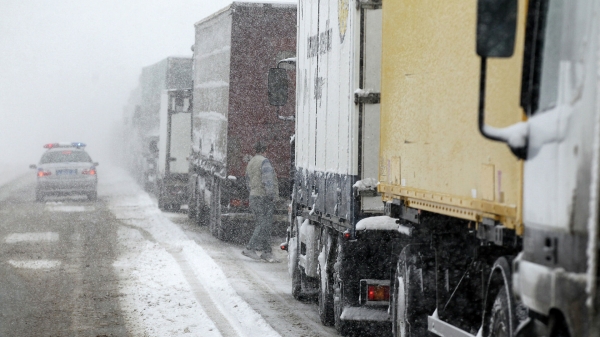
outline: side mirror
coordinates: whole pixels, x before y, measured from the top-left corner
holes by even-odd
[[[28,166],[30,167],[28,168],[32,169],[36,169],[38,167],[34,164],[32,164]]]
[[[268,81],[268,88],[269,104],[275,106],[283,106],[287,103],[288,95],[288,80],[287,71],[282,68],[272,68],[269,70]]]
[[[97,162],[93,162],[94,167],[95,166],[98,166],[100,164]]]
[[[485,99],[487,64],[487,58],[507,58],[513,56],[515,43],[518,11],[517,0],[478,0],[477,17],[477,53],[481,58],[479,93],[478,124],[480,134],[487,139],[507,143],[513,154],[520,159],[526,159],[528,143],[528,125],[525,121],[505,128],[495,128],[485,124]]]
[[[477,15],[477,54],[482,57],[491,57],[504,58],[511,57],[514,52],[516,34],[517,16],[518,9],[517,4],[517,0],[478,0]]]

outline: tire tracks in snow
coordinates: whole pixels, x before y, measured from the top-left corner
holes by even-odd
[[[233,326],[232,326],[227,318],[215,305],[207,291],[195,275],[193,269],[181,252],[181,250],[177,251],[167,248],[167,252],[171,254],[177,262],[186,280],[192,289],[195,297],[206,313],[213,322],[223,337],[239,337],[244,335],[239,335]]]
[[[340,337],[333,328],[324,327],[318,317],[312,317],[307,312],[313,312],[313,308],[306,310],[308,306],[314,307],[314,303],[301,302],[294,299],[291,294],[280,294],[256,271],[251,266],[255,264],[265,265],[265,262],[258,262],[243,258],[239,252],[240,248],[234,245],[222,242],[213,237],[208,233],[197,227],[186,226],[186,234],[201,246],[205,247],[205,251],[217,262],[221,265],[224,272],[230,279],[238,279],[246,283],[251,292],[251,296],[244,296],[242,292],[237,291],[243,299],[255,309],[277,332],[283,336],[328,337]],[[285,279],[281,281],[289,282],[291,287],[291,280]],[[286,263],[285,259],[280,263]]]

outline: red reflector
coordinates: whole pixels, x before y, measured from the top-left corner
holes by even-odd
[[[389,301],[389,286],[379,285],[368,285],[368,301]]]
[[[248,207],[249,205],[249,201],[247,200],[234,199],[230,199],[230,206],[235,207]]]
[[[344,232],[343,235],[344,239],[348,240],[351,239],[351,233],[349,232]]]
[[[62,154],[72,154],[72,151],[62,151]]]
[[[288,245],[287,243],[283,243],[280,245],[280,249],[286,251],[288,250]]]

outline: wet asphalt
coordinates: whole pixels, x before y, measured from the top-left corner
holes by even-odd
[[[24,177],[0,188],[0,336],[128,336],[119,305],[118,279],[112,266],[117,256],[117,233],[118,223],[107,208],[101,197],[95,202],[90,202],[84,197],[51,197],[42,202],[36,202],[34,193],[35,177]]]

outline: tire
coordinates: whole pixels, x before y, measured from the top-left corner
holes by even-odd
[[[509,305],[506,286],[502,286],[497,295],[492,306],[492,309],[490,314],[489,329],[490,332],[489,337],[510,337]]]
[[[157,195],[158,207],[159,209],[164,211],[167,207],[167,205],[165,201],[164,192],[164,190],[162,184],[159,184],[157,188]]]
[[[486,294],[484,315],[483,336],[488,337],[511,337],[517,332],[519,325],[527,320],[527,310],[522,303],[517,302],[512,293],[512,282],[511,257],[504,256],[497,259],[492,268]]]
[[[319,278],[318,309],[320,319],[323,325],[327,326],[331,326],[335,324],[333,302],[332,277],[331,273],[326,271],[328,268],[319,264],[319,270],[318,268]],[[321,236],[326,238],[331,241],[331,237],[326,232]],[[328,265],[329,256],[329,252],[325,252],[326,259],[325,264]],[[328,248],[326,246],[322,247],[322,251]]]
[[[301,274],[304,271],[301,271],[299,266],[298,266],[293,270],[292,277],[292,294],[295,300],[302,301],[306,298],[305,297],[302,291],[301,280],[302,277]]]
[[[350,322],[342,320],[341,317],[344,308],[348,301],[346,299],[344,291],[344,282],[340,275],[339,270],[334,270],[333,281],[333,302],[334,322],[334,326],[340,335],[345,336],[349,334],[352,330],[352,326]],[[343,254],[342,250],[341,245],[338,240],[338,243],[336,253],[336,260],[340,262],[343,258]]]
[[[97,191],[94,191],[87,194],[87,196],[88,200],[91,201],[97,201]]]
[[[418,255],[412,252],[411,246],[407,246],[403,250],[399,258],[394,279],[392,301],[391,305],[392,317],[392,331],[394,337],[412,337],[431,336],[428,331],[427,315],[432,313],[435,308],[435,295],[429,299],[425,294],[435,294],[435,288],[434,279],[428,279],[427,260],[427,255]],[[419,245],[417,249],[422,249],[423,247]]]
[[[221,206],[220,201],[220,187],[219,182],[217,178],[213,177],[213,184],[211,185],[212,189],[212,194],[210,208],[209,212],[210,216],[209,222],[210,226],[209,226],[211,234],[215,237],[219,239],[219,234],[220,224],[221,220],[220,215]]]
[[[196,218],[196,210],[195,199],[190,199],[188,202],[188,209],[187,214],[189,219],[193,219],[192,220]]]
[[[336,330],[339,334],[343,336],[347,336],[351,330],[351,326],[350,322],[345,321],[341,319],[341,315],[346,302],[343,287],[343,281],[339,280],[337,281],[334,287],[334,298],[333,302],[334,316],[334,326]]]
[[[196,193],[196,179],[194,178],[192,183],[188,183],[188,191],[189,189],[188,198],[188,209],[187,214],[189,219],[195,219],[197,214]]]

